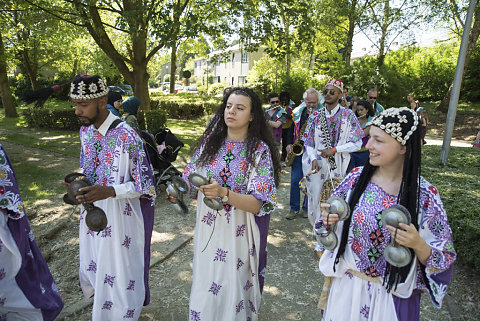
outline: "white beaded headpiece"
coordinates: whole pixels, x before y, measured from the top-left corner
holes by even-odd
[[[82,75],[75,78],[72,82],[69,96],[73,99],[77,99],[86,100],[98,98],[104,96],[108,94],[108,88],[105,81],[101,77],[97,75],[91,76],[86,75]]]
[[[416,112],[411,109],[407,107],[402,107],[398,108],[390,108],[383,111],[370,122],[366,125],[375,125],[383,130],[398,141],[404,146],[408,140],[413,133],[417,129],[419,122],[419,118]]]

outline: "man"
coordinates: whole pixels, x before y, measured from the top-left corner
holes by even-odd
[[[308,201],[308,216],[312,226],[321,214],[320,207],[320,196],[323,184],[328,179],[335,177],[344,177],[350,160],[350,153],[359,150],[362,144],[363,132],[357,119],[352,111],[341,106],[338,102],[343,93],[343,83],[338,79],[332,79],[323,87],[324,103],[322,108],[318,111],[313,112],[308,119],[307,129],[304,134],[305,150],[302,160],[304,174],[313,171],[317,173],[310,175],[307,181]],[[324,250],[317,244],[316,251],[318,255]]]
[[[286,112],[281,108],[280,103],[279,95],[274,92],[269,94],[268,98],[270,105],[265,111],[265,115],[267,120],[267,124],[272,128],[273,134],[277,144],[277,148],[278,148],[280,152],[280,144],[282,136],[282,127],[286,122]]]
[[[282,147],[281,154],[281,161],[283,166],[285,166],[284,162],[288,153],[286,149],[287,145],[288,145],[288,141],[292,141],[292,136],[294,131],[293,128],[293,121],[292,110],[295,104],[291,99],[289,92],[284,91],[280,93],[279,97],[280,101],[280,106],[286,111],[285,118],[286,116],[286,121],[284,125],[282,125],[282,132],[281,143]]]
[[[83,172],[93,185],[78,190],[84,195],[77,195],[77,200],[83,203],[93,203],[105,212],[108,221],[107,228],[96,234],[85,225],[85,210],[81,211],[79,235],[80,257],[80,284],[86,298],[94,296],[92,320],[107,320],[138,319],[143,305],[147,305],[149,301],[148,275],[150,255],[150,243],[153,223],[155,192],[153,171],[143,147],[142,140],[134,130],[107,110],[107,86],[99,76],[77,76],[71,84],[70,99],[75,105],[75,113],[82,124],[80,131],[81,146],[80,165]]]
[[[292,153],[292,146],[297,140],[298,136],[302,137],[303,133],[301,130],[312,112],[320,107],[319,102],[320,93],[311,87],[304,92],[303,97],[304,102],[293,111],[294,119],[294,133],[288,139],[286,148],[288,153]],[[300,213],[300,202],[301,198],[299,184],[304,175],[302,168],[302,155],[297,155],[294,159],[291,170],[290,199],[290,212],[286,215],[286,219],[292,220],[301,213],[303,217],[308,218],[307,205],[307,196],[305,196],[302,205],[302,210]]]
[[[382,105],[379,104],[377,100],[378,96],[378,93],[376,89],[370,89],[367,93],[367,100],[369,101],[373,108],[375,113],[375,115],[379,115],[384,109]]]
[[[63,306],[58,290],[46,263],[36,243],[27,218],[11,161],[0,143],[0,320],[54,320],[61,310]]]

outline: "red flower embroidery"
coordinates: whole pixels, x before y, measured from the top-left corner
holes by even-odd
[[[102,186],[106,186],[107,184],[107,180],[105,177],[102,181]]]
[[[210,162],[210,166],[212,166],[212,167],[216,165],[217,161],[216,157],[213,157]]]
[[[360,243],[358,241],[354,241],[352,245],[352,248],[353,250],[357,255],[361,253],[362,248]]]
[[[394,204],[394,200],[393,197],[389,196],[386,196],[382,201],[382,205],[384,208],[388,208]]]
[[[240,161],[239,168],[242,171],[246,171],[247,169],[248,164],[247,161],[242,161],[241,163]]]
[[[235,143],[230,142],[226,144],[228,145],[226,146],[227,150],[231,151],[232,150],[233,150],[235,145],[233,144]]]
[[[113,157],[111,153],[107,153],[105,156],[105,162],[109,164],[111,164],[113,161]]]
[[[352,169],[350,173],[354,173],[359,171],[360,169],[361,168],[357,167],[353,169]]]
[[[190,167],[189,169],[188,167],[184,169],[184,173],[182,174],[187,175],[188,175],[190,171]]]
[[[87,156],[90,152],[90,147],[88,144],[85,148],[85,152]]]
[[[101,133],[97,131],[96,134],[97,141],[98,139],[99,141],[102,137]]]
[[[120,137],[121,141],[125,141],[127,139],[127,135],[128,134],[124,133],[123,134],[122,133]]]
[[[431,185],[427,188],[435,194],[435,195],[438,194],[438,190],[434,187],[436,186]]]
[[[362,131],[362,129],[358,129],[354,132],[357,134],[360,134]]]
[[[257,187],[257,190],[262,193],[265,193],[263,192],[267,191],[268,187],[266,183],[264,182],[260,182]]]
[[[5,193],[5,189],[4,186],[0,186],[0,194],[4,194]]]
[[[430,198],[427,198],[424,204],[424,207],[427,208],[431,205],[431,201]]]
[[[355,222],[357,222],[359,224],[363,224],[364,220],[364,218],[365,218],[363,213],[359,212],[357,212],[356,214],[355,212],[354,218]]]
[[[352,179],[351,177],[350,183],[350,187],[352,187],[356,184],[357,178],[353,177]]]

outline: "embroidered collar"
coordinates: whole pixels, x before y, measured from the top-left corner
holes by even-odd
[[[331,117],[335,115],[338,111],[341,106],[339,105],[341,104],[337,104],[337,105],[330,113],[328,110],[326,107],[327,106],[324,106],[325,112],[326,117]]]

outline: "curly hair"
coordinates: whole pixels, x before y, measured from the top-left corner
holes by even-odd
[[[257,144],[263,141],[269,148],[274,169],[274,177],[276,186],[278,186],[280,177],[281,165],[278,150],[275,143],[271,129],[267,124],[264,112],[260,98],[252,89],[245,87],[233,87],[223,98],[222,103],[208,124],[206,129],[195,145],[192,150],[196,150],[203,145],[203,150],[197,161],[198,166],[206,166],[210,161],[218,152],[220,148],[224,143],[227,136],[228,129],[224,119],[224,112],[230,95],[241,95],[249,98],[251,103],[251,110],[252,120],[249,125],[246,141],[247,145],[247,160],[253,166],[255,166],[255,153]]]

